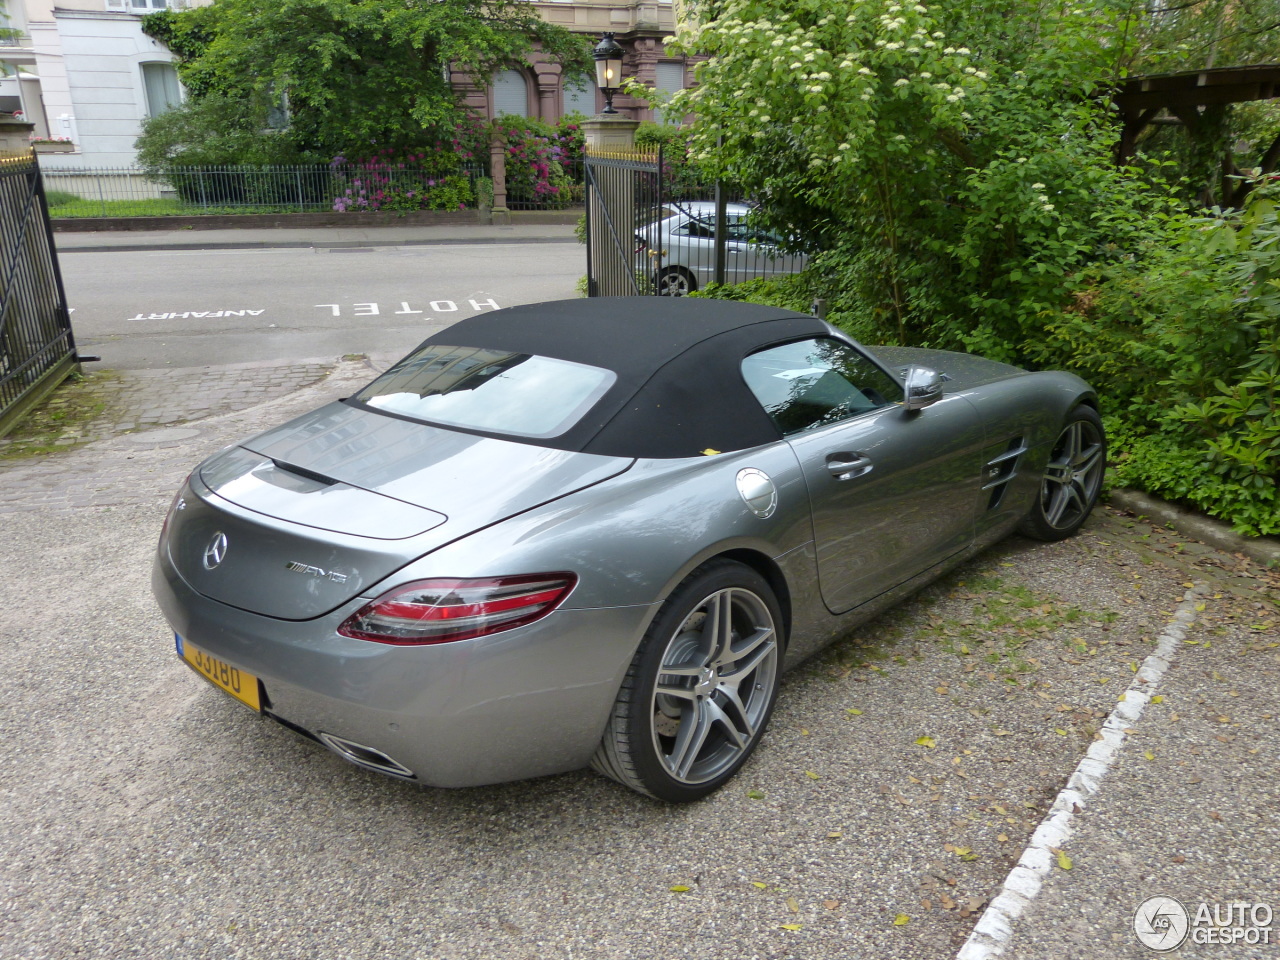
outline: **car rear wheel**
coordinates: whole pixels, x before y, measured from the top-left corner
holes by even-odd
[[[690,272],[680,267],[670,267],[663,270],[659,275],[657,280],[658,292],[660,296],[685,296],[697,289],[697,284]]]
[[[743,765],[758,743],[774,707],[780,675],[782,644],[779,607],[766,581],[748,567],[724,559],[704,564],[673,592],[647,631],[625,677],[601,743],[592,762],[593,769],[639,792],[671,803],[699,800],[719,788]]]
[[[1085,521],[1096,503],[1101,487],[1106,464],[1106,442],[1102,422],[1097,412],[1090,407],[1082,405],[1074,409],[1064,425],[1051,453],[1036,501],[1018,529],[1024,534],[1043,541],[1062,540],[1074,534]]]

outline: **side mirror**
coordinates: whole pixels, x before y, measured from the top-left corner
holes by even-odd
[[[932,369],[919,366],[909,366],[905,372],[905,393],[903,406],[906,411],[920,410],[935,403],[943,397],[943,376]]]

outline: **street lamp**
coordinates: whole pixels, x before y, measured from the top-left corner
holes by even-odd
[[[606,32],[593,50],[593,56],[596,68],[597,84],[605,96],[606,102],[603,114],[615,116],[618,112],[612,105],[613,95],[619,90],[624,49],[616,43],[613,32]]]

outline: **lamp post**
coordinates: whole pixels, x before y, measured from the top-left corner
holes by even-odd
[[[607,101],[602,112],[582,123],[587,149],[587,215],[589,296],[633,295],[638,292],[631,256],[636,226],[636,214],[634,178],[630,170],[592,167],[592,155],[627,155],[634,151],[634,133],[639,124],[614,108],[611,98],[620,90],[624,51],[609,31],[593,49],[598,87]]]
[[[615,115],[619,112],[612,105],[612,97],[620,88],[620,83],[624,51],[622,47],[616,43],[613,32],[606,32],[593,50],[593,56],[596,68],[597,84],[605,96],[606,103],[602,113],[606,115]]]

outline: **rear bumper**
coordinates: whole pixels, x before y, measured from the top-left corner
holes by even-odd
[[[563,772],[586,766],[597,746],[620,683],[651,617],[652,605],[557,611],[535,623],[494,636],[431,646],[401,647],[345,638],[335,629],[365,601],[357,599],[326,616],[307,621],[285,621],[250,613],[201,596],[187,585],[161,553],[153,568],[152,589],[168,622],[189,642],[263,681],[265,711],[323,742],[323,734],[369,748],[404,766],[416,781],[430,786],[465,787]]]

